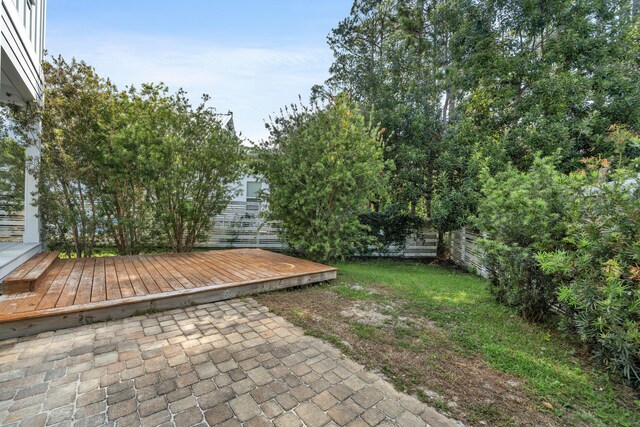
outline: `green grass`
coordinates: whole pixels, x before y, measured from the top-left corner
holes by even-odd
[[[607,425],[633,425],[640,422],[638,401],[630,406],[618,402],[614,382],[603,370],[593,367],[577,354],[581,348],[568,337],[548,326],[529,323],[519,317],[514,311],[495,302],[488,291],[486,280],[473,275],[444,267],[381,260],[343,262],[338,264],[339,272],[337,291],[344,298],[376,300],[391,298],[403,301],[403,312],[410,312],[413,317],[430,319],[442,329],[456,346],[456,351],[468,356],[480,354],[488,365],[500,371],[519,377],[534,400],[550,402],[556,414],[570,424]],[[371,337],[376,333],[373,327],[351,325],[357,335],[363,338]],[[383,285],[394,290],[390,296],[369,292],[366,288],[374,285]],[[395,327],[396,338],[412,338],[414,332],[411,327]],[[490,412],[492,408],[478,408]],[[353,290],[354,284],[360,285]]]

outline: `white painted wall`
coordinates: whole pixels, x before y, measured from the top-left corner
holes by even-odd
[[[21,104],[34,101],[39,103],[43,103],[43,91],[44,83],[41,63],[43,59],[46,6],[46,0],[0,0],[0,100]],[[25,167],[25,229],[22,240],[26,243],[40,243],[40,225],[37,208],[34,204],[36,199],[37,181]],[[32,146],[27,149],[27,157],[37,159],[41,153],[38,146]]]
[[[46,0],[1,0],[0,15],[0,37],[2,75],[0,77],[0,99],[6,100],[18,103],[35,100],[41,103],[43,94],[43,78],[41,64],[43,57],[45,25]]]

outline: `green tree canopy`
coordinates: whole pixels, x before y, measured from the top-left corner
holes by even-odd
[[[479,183],[479,171],[486,167],[495,174],[511,165],[524,172],[531,166],[537,153],[544,156],[559,155],[562,171],[567,172],[581,168],[583,158],[614,155],[615,147],[608,135],[611,125],[623,126],[636,134],[640,129],[640,88],[638,23],[630,0],[508,0],[479,2],[472,0],[355,0],[350,15],[333,30],[328,39],[335,58],[324,89],[316,88],[316,92],[347,92],[363,106],[363,110],[384,127],[389,138],[388,158],[396,165],[389,178],[394,188],[394,203],[430,218],[442,233],[466,223],[467,217],[475,212]]]

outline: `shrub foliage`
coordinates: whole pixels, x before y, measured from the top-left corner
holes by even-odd
[[[400,249],[405,247],[407,237],[413,232],[417,232],[424,228],[426,221],[420,217],[406,212],[401,209],[396,205],[386,205],[382,209],[369,211],[360,216],[360,221],[369,228],[369,234],[372,240],[372,247],[378,252],[383,254],[388,252],[391,248]],[[367,249],[366,253],[371,252]]]
[[[0,133],[0,210],[11,214],[17,212],[23,209],[24,199],[24,176],[25,152],[24,147],[4,132]],[[1,117],[0,120],[5,121]]]
[[[554,250],[559,247],[566,232],[567,196],[565,176],[556,171],[550,160],[537,158],[529,172],[519,172],[514,168],[510,168],[494,177],[485,174],[485,183],[482,191],[484,197],[479,201],[477,217],[474,222],[476,227],[486,233],[486,237],[480,240],[480,244],[486,253],[486,264],[490,275],[491,291],[499,301],[517,308],[528,320],[539,321],[544,320],[555,301],[556,286],[553,278],[542,271],[535,257],[537,252]]]
[[[31,162],[30,166],[39,177],[39,202],[45,238],[49,246],[80,257],[91,256],[96,244],[113,243],[121,255],[136,254],[146,247],[157,245],[168,246],[179,252],[191,250],[196,242],[205,236],[213,216],[226,206],[234,191],[231,185],[243,171],[243,154],[239,138],[221,128],[212,109],[205,104],[209,97],[204,96],[201,104],[193,107],[182,90],[170,95],[165,85],[144,85],[140,91],[133,88],[121,92],[107,80],[100,78],[91,66],[75,60],[68,62],[59,57],[43,63],[46,102],[43,109],[35,105],[12,109],[12,130],[24,144],[41,144],[41,159]]]
[[[640,186],[637,174],[621,170],[605,181],[589,186],[589,181],[581,176],[575,177],[576,195],[571,206],[566,240],[567,249],[541,253],[538,257],[543,271],[556,277],[560,285],[558,296],[560,302],[566,305],[569,325],[577,332],[581,339],[593,346],[595,355],[603,362],[635,383],[640,385]]]
[[[343,257],[360,249],[368,242],[368,227],[360,221],[360,215],[368,211],[371,201],[380,197],[386,189],[385,163],[383,159],[381,132],[367,124],[363,114],[347,97],[339,96],[325,107],[290,107],[270,125],[271,138],[261,147],[259,167],[269,185],[269,219],[281,221],[285,238],[291,248],[311,258],[324,261]]]

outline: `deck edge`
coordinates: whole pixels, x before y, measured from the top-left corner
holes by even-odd
[[[0,340],[19,337],[98,322],[125,318],[151,310],[165,310],[235,298],[241,296],[287,288],[331,280],[337,278],[337,268],[329,267],[323,271],[276,278],[251,280],[244,282],[209,286],[164,293],[146,295],[124,300],[114,300],[69,307],[69,309],[49,309],[45,314],[41,311],[36,315],[27,316],[14,320],[0,318]]]

